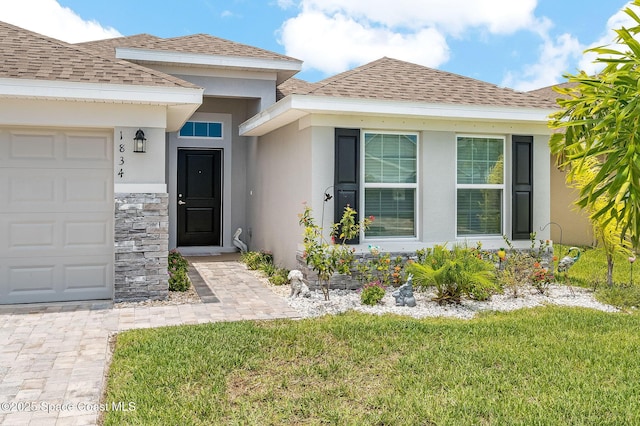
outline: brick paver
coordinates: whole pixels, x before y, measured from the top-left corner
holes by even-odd
[[[215,262],[191,258],[192,263],[220,302],[165,306],[142,306],[114,308],[111,303],[103,301],[90,302],[0,306],[0,371],[0,425],[94,425],[98,419],[107,363],[110,355],[109,348],[110,336],[122,330],[186,324],[257,319],[296,318],[299,314],[265,286],[262,280],[236,261]],[[110,403],[128,403],[133,401],[106,401]]]

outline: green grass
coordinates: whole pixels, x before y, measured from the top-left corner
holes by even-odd
[[[627,256],[620,254],[614,255],[614,263],[613,276],[614,286],[610,288],[607,284],[607,263],[605,251],[601,248],[583,248],[581,257],[569,270],[569,280],[572,285],[596,289],[596,297],[600,302],[608,304],[624,309],[636,308],[640,307],[640,261],[636,262],[632,268]],[[560,245],[554,245],[554,254],[560,258],[566,255],[569,247]],[[633,271],[633,285],[630,277]]]
[[[104,413],[106,425],[137,424],[227,425],[326,424],[349,425],[473,425],[640,424],[640,362],[640,315],[605,313],[583,309],[548,307],[505,313],[485,314],[474,320],[430,319],[420,320],[390,316],[377,317],[354,313],[311,320],[291,321],[222,323],[129,331],[118,336],[107,385],[105,402],[136,402],[136,411]]]
[[[581,247],[582,251],[580,259],[570,268],[569,273],[572,284],[586,287],[605,286],[607,282],[607,263],[605,251],[601,248]],[[631,265],[627,256],[617,253],[614,257],[614,268],[613,279],[615,284],[629,284],[631,279]],[[554,254],[560,258],[564,257],[567,253],[569,247],[562,245],[554,245]],[[640,260],[633,265],[633,280],[634,284],[640,284]]]

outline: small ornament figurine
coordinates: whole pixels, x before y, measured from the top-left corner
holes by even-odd
[[[392,295],[396,300],[396,306],[401,306],[416,307],[416,302],[414,295],[413,297],[412,279],[413,275],[409,274],[405,283],[392,293]]]

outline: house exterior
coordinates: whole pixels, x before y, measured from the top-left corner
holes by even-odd
[[[567,174],[565,170],[559,167],[556,155],[551,155],[550,181],[551,211],[551,221],[555,224],[551,228],[551,238],[556,242],[568,245],[581,246],[595,246],[595,239],[592,225],[587,214],[574,204],[578,198],[578,189],[570,188],[566,183]],[[529,92],[553,102],[562,96],[553,89],[554,85]],[[563,83],[555,86],[562,87],[568,87],[574,83]]]
[[[376,222],[354,247],[361,251],[373,243],[387,250],[412,250],[437,243],[480,240],[489,248],[502,246],[502,234],[528,247],[530,231],[547,240],[550,230],[538,231],[550,221],[548,128],[545,119],[554,107],[542,98],[386,57],[315,84],[291,78],[301,69],[301,60],[203,34],[165,39],[147,34],[72,45],[0,22],[0,195],[5,202],[0,205],[0,304],[97,299],[124,300],[161,299],[167,296],[166,255],[174,247],[188,254],[204,254],[235,250],[232,239],[237,227],[244,230],[241,237],[252,250],[271,250],[279,264],[293,268],[301,239],[297,216],[306,200],[326,226],[348,203],[363,215],[376,215]],[[134,152],[135,137],[147,144],[143,152]]]

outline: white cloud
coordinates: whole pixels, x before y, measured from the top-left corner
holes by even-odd
[[[433,67],[438,66],[448,60],[448,49],[445,38],[435,29],[427,28],[406,35],[383,27],[372,27],[340,14],[329,17],[319,12],[309,12],[288,20],[282,27],[281,41],[285,46],[288,55],[303,59],[305,69],[317,69],[329,74],[334,74],[355,66],[377,59],[383,56],[389,56]]]
[[[308,13],[316,11],[331,16],[337,13],[344,14],[360,21],[366,20],[390,27],[401,27],[417,29],[433,26],[437,27],[444,33],[457,33],[471,27],[485,27],[494,33],[511,33],[528,26],[535,21],[533,13],[537,4],[537,0],[473,0],[424,0],[420,1],[410,0],[301,0],[303,13]]]
[[[614,30],[622,27],[629,28],[636,25],[634,20],[622,10],[621,10],[608,19],[605,32],[603,34],[599,39],[589,45],[588,48],[591,48],[605,46],[620,50],[625,50],[621,46],[612,44],[617,36]],[[595,74],[604,68],[603,64],[594,62],[597,56],[594,52],[586,52],[579,63],[579,69],[584,71],[589,75]],[[626,9],[631,3],[630,1],[623,9]]]
[[[71,43],[117,37],[122,35],[116,29],[109,27],[104,27],[96,21],[84,20],[72,10],[66,7],[62,7],[56,0],[26,0],[10,1],[4,0],[0,12],[0,20],[41,34]]]
[[[525,91],[548,86],[559,83],[564,80],[563,75],[567,73],[575,74],[582,70],[591,75],[595,74],[604,68],[603,64],[595,62],[597,55],[591,52],[584,53],[589,48],[604,46],[620,50],[625,50],[622,46],[612,44],[617,35],[614,30],[623,27],[627,28],[636,25],[635,21],[622,10],[631,5],[631,1],[619,11],[608,19],[606,27],[599,38],[594,42],[582,44],[576,37],[564,33],[553,41],[549,35],[551,25],[539,32],[543,40],[537,63],[527,65],[519,72],[509,72],[503,80],[502,85]]]
[[[583,47],[576,38],[569,34],[563,34],[554,40],[547,35],[544,35],[544,40],[537,63],[525,66],[521,71],[516,74],[510,71],[502,82],[503,86],[510,87],[522,91],[527,91],[556,84],[560,82],[563,74],[569,70],[571,64],[580,58]]]
[[[449,59],[447,36],[459,37],[469,28],[478,28],[495,34],[508,34],[524,28],[539,27],[534,11],[538,0],[423,0],[419,2],[412,0],[300,0],[296,3],[291,0],[277,0],[281,7],[288,8],[298,4],[300,8],[298,15],[285,21],[280,30],[280,42],[285,48],[286,54],[303,60],[305,69],[316,69],[328,75],[339,72],[384,56],[405,60],[432,67],[438,67]]]

